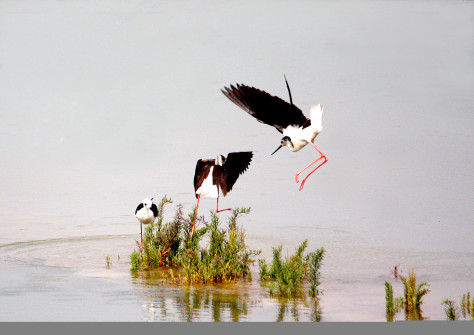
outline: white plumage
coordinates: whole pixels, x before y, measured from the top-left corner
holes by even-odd
[[[195,193],[202,196],[210,198],[217,198],[218,196],[218,185],[214,185],[213,182],[213,174],[214,166],[212,166],[209,171],[208,175],[204,180],[202,184]]]

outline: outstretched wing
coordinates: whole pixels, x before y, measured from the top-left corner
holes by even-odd
[[[234,153],[229,153],[222,167],[216,166],[216,172],[214,175],[214,184],[218,183],[222,191],[224,196],[233,189],[232,188],[239,176],[245,172],[250,164],[253,156],[253,152],[232,152]],[[219,176],[220,173],[223,176]]]
[[[284,129],[290,125],[306,126],[309,121],[298,107],[266,92],[259,89],[241,84],[236,84],[236,86],[231,85],[230,88],[225,87],[220,91],[227,97],[238,106],[247,112],[261,122],[272,126],[282,133]]]
[[[207,176],[210,168],[211,167],[215,165],[215,159],[209,159],[205,160],[200,158],[197,162],[195,171],[194,180],[194,184],[195,192],[197,191],[202,184],[204,180]]]

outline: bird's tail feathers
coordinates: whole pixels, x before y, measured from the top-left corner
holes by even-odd
[[[310,112],[311,126],[320,130],[322,130],[322,118],[323,106],[319,104],[315,105],[313,105],[310,110]]]

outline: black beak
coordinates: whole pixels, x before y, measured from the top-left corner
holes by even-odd
[[[271,155],[272,155],[278,151],[282,146],[281,144]]]
[[[149,199],[152,201],[153,201],[154,198]]]

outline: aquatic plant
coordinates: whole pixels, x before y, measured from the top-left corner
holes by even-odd
[[[469,318],[470,315],[472,321],[473,319],[474,321],[474,296],[471,300],[470,293],[471,292],[467,292],[467,294],[463,294],[461,301],[461,311],[464,318]]]
[[[259,270],[261,285],[269,288],[269,294],[282,297],[303,297],[302,285],[305,280],[308,280],[310,285],[309,294],[315,299],[319,293],[318,288],[321,276],[320,269],[325,250],[322,248],[312,253],[304,255],[304,252],[307,247],[308,241],[306,238],[297,249],[294,255],[287,257],[283,260],[281,254],[282,246],[277,247],[273,247],[273,259],[270,268],[264,259],[259,260]]]
[[[408,276],[398,275],[399,279],[402,281],[404,288],[404,296],[395,298],[393,296],[393,290],[392,285],[385,280],[386,318],[388,322],[392,322],[396,314],[403,308],[405,312],[405,320],[423,320],[421,306],[423,302],[423,298],[430,290],[426,287],[430,285],[425,282],[423,282],[417,285],[417,281],[415,269],[413,268],[408,271]]]
[[[393,296],[393,290],[392,286],[389,282],[385,281],[386,305],[386,318],[388,322],[393,322],[396,311],[395,310],[395,306]]]
[[[425,287],[430,286],[425,281],[417,285],[417,280],[416,275],[415,268],[408,270],[408,276],[399,275],[400,279],[404,286],[404,298],[403,302],[405,310],[405,314],[406,320],[422,320],[424,319],[422,315],[421,306],[423,302],[423,296],[424,296],[431,291]]]
[[[110,267],[112,263],[112,261],[110,255],[106,255],[105,257],[106,263],[106,267],[107,269],[110,268]]]
[[[251,257],[258,255],[261,251],[251,250],[245,245],[245,234],[243,230],[238,227],[236,221],[238,216],[249,213],[251,208],[239,208],[233,210],[226,229],[221,228],[219,218],[215,212],[211,212],[211,222],[206,224],[205,230],[196,230],[191,239],[201,239],[204,234],[209,238],[209,246],[207,249],[199,248],[196,243],[189,243],[179,250],[179,255],[174,259],[177,267],[183,269],[185,280],[193,282],[209,283],[227,281],[237,279],[251,279],[250,265],[254,262]]]
[[[202,223],[203,227],[195,230],[191,238],[190,233],[194,220],[194,209],[185,219],[182,206],[178,204],[173,220],[167,223],[163,223],[164,207],[173,201],[165,196],[158,206],[158,215],[156,223],[146,228],[143,244],[137,243],[138,250],[134,250],[130,256],[132,270],[144,270],[157,268],[166,269],[169,279],[174,282],[194,283],[192,282],[209,283],[228,281],[242,278],[247,279],[251,278],[250,264],[253,262],[252,257],[258,255],[260,251],[250,250],[245,243],[245,233],[237,224],[237,219],[241,214],[250,214],[250,208],[240,208],[234,209],[228,221],[226,229],[222,228],[220,220],[216,213],[211,210],[211,222],[207,222],[203,216],[196,218],[197,224]],[[200,243],[208,239],[208,248],[202,248]]]
[[[386,296],[385,294],[386,304],[386,320],[389,322],[393,322],[394,320],[395,315],[400,311],[403,305],[403,299],[402,297],[394,298],[393,293],[393,288],[391,284],[389,282],[385,281],[385,290]]]
[[[460,312],[458,307],[454,301],[450,299],[446,299],[441,302],[441,305],[444,305],[444,309],[446,314],[447,320],[456,320],[460,319],[461,314],[465,319],[469,318],[474,321],[474,297],[472,300],[468,291],[467,294],[463,294],[461,299],[460,306]]]
[[[320,269],[322,265],[322,259],[323,261],[325,251],[323,247],[314,252],[309,255],[309,276],[308,280],[310,285],[309,288],[309,293],[311,297],[316,298],[320,293],[318,288],[321,283],[321,276]]]
[[[451,320],[452,321],[459,319],[459,311],[454,301],[449,299],[444,299],[441,304],[444,305],[444,309],[446,314],[447,320]]]

